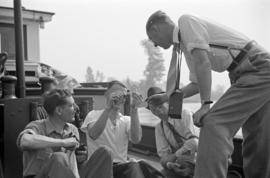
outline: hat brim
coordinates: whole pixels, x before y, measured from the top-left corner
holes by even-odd
[[[161,93],[152,95],[153,96],[148,97],[145,101],[148,103],[146,109],[150,110],[149,105],[149,103],[152,103],[154,105],[158,105],[163,104],[163,103],[168,101],[169,99],[166,93],[164,92]]]
[[[152,100],[150,99],[154,97],[154,96],[166,94],[166,92],[159,92],[161,93],[157,93],[152,95],[145,99],[145,102],[148,102],[150,100]]]

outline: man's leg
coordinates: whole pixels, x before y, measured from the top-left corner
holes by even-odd
[[[270,158],[269,160],[270,152],[270,127],[269,129],[270,123],[270,102],[268,102],[245,123],[242,127],[244,140],[243,145],[243,164],[245,176],[247,178],[266,178],[270,177]]]
[[[144,178],[144,176],[139,164],[140,163],[134,162],[126,162],[128,163],[124,163],[114,164],[113,168],[113,172],[114,178]]]
[[[161,173],[167,178],[177,178],[180,177],[176,175],[173,171],[166,168],[165,168],[161,170]]]
[[[75,178],[75,177],[69,165],[68,159],[65,153],[60,152],[56,152],[52,154],[51,158],[47,160],[43,167],[41,169],[38,175],[35,176],[35,178],[42,178],[46,177],[51,178],[61,177],[68,178]]]
[[[81,178],[112,178],[113,173],[112,170],[112,160],[111,153],[106,149],[107,148],[101,147],[95,151],[87,162],[80,167],[79,173]]]
[[[200,132],[197,162],[195,169],[195,178],[225,178],[227,173],[228,162],[233,150],[233,138],[238,130],[247,120],[250,117],[264,105],[270,98],[270,92],[269,90],[270,86],[269,77],[265,79],[260,77],[259,75],[247,75],[241,77],[220,99],[210,110],[203,120],[203,126]]]
[[[144,177],[149,178],[163,178],[165,177],[163,173],[159,170],[152,166],[148,162],[144,160],[140,160],[139,162],[138,160],[138,164],[139,164],[144,176]]]

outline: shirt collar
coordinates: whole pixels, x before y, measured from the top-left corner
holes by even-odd
[[[179,32],[179,27],[177,26],[175,26],[173,32],[173,43],[175,43],[179,44],[178,34]]]
[[[47,118],[45,122],[46,129],[46,133],[49,135],[50,134],[53,132],[57,132],[57,133],[61,134],[61,131],[57,130],[55,126],[53,124],[50,119]],[[64,125],[64,130],[69,130],[69,127],[67,123]]]

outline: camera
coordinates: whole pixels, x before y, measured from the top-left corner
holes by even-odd
[[[116,104],[120,104],[125,102],[126,96],[124,93],[120,92],[114,92],[116,93],[112,93],[111,97],[114,103]]]
[[[183,94],[182,90],[176,89],[178,90],[176,90],[170,95],[169,100],[169,109],[168,113],[169,117],[171,117],[173,119],[181,119],[182,110],[183,98]]]

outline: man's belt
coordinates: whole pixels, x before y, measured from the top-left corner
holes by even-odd
[[[243,49],[241,49],[241,52],[234,58],[233,59],[232,64],[231,62],[230,66],[226,69],[230,72],[234,70],[242,61],[246,56],[248,52],[256,43],[255,41],[251,41],[245,45]]]

